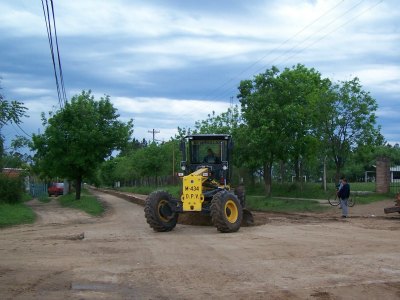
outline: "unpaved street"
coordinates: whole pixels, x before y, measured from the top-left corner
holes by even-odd
[[[154,233],[145,221],[143,207],[114,196],[95,192],[108,208],[104,216],[97,218],[72,210],[59,207],[55,200],[46,205],[33,200],[32,205],[40,218],[34,225],[26,225],[0,230],[0,299],[337,299],[400,299],[400,215],[378,216],[388,202],[371,205],[371,212],[364,206],[357,214],[357,206],[349,212],[353,217],[346,220],[338,219],[340,214],[336,208],[327,213],[314,215],[256,214],[256,222],[263,225],[241,228],[239,232],[231,234],[221,234],[212,226],[194,226],[178,224],[171,233]]]

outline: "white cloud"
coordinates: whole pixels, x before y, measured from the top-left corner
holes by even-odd
[[[165,133],[175,132],[177,126],[192,126],[195,121],[203,119],[214,110],[218,113],[226,110],[229,103],[195,100],[201,89],[206,95],[219,88],[226,78],[241,78],[231,83],[235,85],[229,92],[235,90],[240,79],[249,78],[274,64],[282,68],[298,63],[314,68],[334,80],[348,80],[358,75],[365,90],[372,92],[381,106],[383,99],[388,99],[378,113],[380,119],[393,121],[393,112],[400,102],[399,31],[400,10],[393,9],[398,6],[397,0],[386,0],[373,7],[378,1],[373,0],[357,1],[320,0],[304,1],[287,0],[263,1],[182,1],[178,4],[170,1],[136,1],[60,0],[55,2],[57,27],[68,97],[79,93],[84,88],[120,96],[111,98],[124,118],[135,117],[136,132],[149,136],[146,131],[155,127],[161,130],[160,136]],[[10,98],[22,100],[30,109],[31,121],[38,112],[51,110],[57,103],[53,71],[51,67],[42,8],[40,1],[1,1],[2,21],[0,25],[0,34],[11,41],[0,48],[0,57],[7,57],[11,61],[0,60],[3,92]],[[304,28],[324,13],[324,17]]]
[[[223,102],[211,101],[195,100],[183,99],[153,98],[137,97],[139,98],[117,97],[113,97],[112,101],[119,111],[135,115],[146,115],[144,116],[152,115],[156,118],[164,119],[166,116],[170,119],[183,120],[189,119],[195,121],[199,120],[201,117],[205,117],[213,111],[220,113],[227,110],[229,103]],[[176,125],[179,125],[178,121]]]

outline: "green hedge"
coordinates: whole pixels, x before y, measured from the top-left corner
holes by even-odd
[[[23,188],[22,179],[18,177],[10,177],[3,174],[0,174],[0,203],[5,203],[12,204],[21,202],[23,195]]]

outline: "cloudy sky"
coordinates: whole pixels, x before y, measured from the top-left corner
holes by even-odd
[[[387,141],[391,143],[400,142],[399,112],[400,106],[400,2],[396,0],[256,0],[249,1],[229,0],[155,0],[151,1],[105,0],[54,0],[55,17],[67,98],[90,88],[97,98],[107,93],[124,120],[134,119],[136,138],[151,140],[151,129],[159,131],[155,138],[166,141],[177,132],[177,127],[192,127],[195,121],[205,119],[209,113],[226,111],[232,101],[237,104],[237,88],[241,79],[249,79],[274,65],[281,69],[300,63],[313,68],[334,81],[349,80],[357,75],[363,86],[378,102],[378,122]],[[1,92],[6,99],[22,101],[29,109],[29,116],[20,127],[28,134],[42,132],[40,113],[59,108],[53,69],[41,1],[17,0],[0,0],[0,62]],[[16,134],[25,135],[15,124],[4,129],[3,133],[9,140]]]

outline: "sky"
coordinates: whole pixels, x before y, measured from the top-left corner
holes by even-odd
[[[239,104],[237,97],[240,80],[250,79],[275,65],[281,70],[299,63],[316,70],[334,82],[349,80],[358,77],[363,87],[378,102],[377,121],[387,142],[392,144],[400,143],[400,2],[396,0],[254,0],[250,1],[228,0],[155,0],[151,1],[115,0],[59,0],[54,2],[55,19],[66,95],[68,99],[84,90],[91,90],[97,99],[107,94],[123,120],[134,119],[134,138],[152,140],[152,129],[159,131],[154,137],[160,141],[167,141],[176,134],[178,127],[194,127],[195,121],[206,119],[208,114],[225,112],[232,104]],[[43,132],[40,114],[59,109],[54,73],[41,1],[15,0],[0,0],[0,78],[1,94],[8,100],[20,100],[28,109],[29,118],[24,118],[20,127],[13,125],[2,128],[7,143],[15,136]]]

